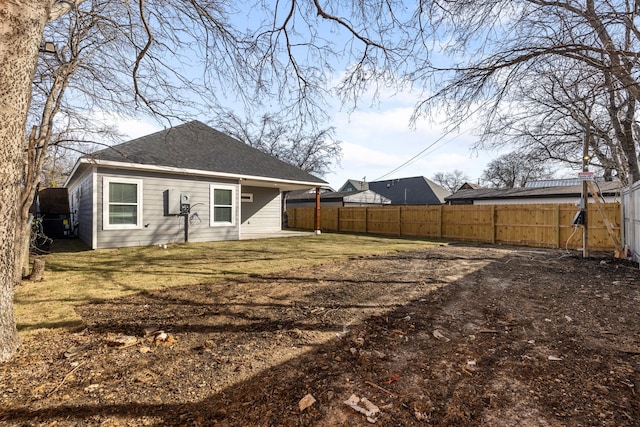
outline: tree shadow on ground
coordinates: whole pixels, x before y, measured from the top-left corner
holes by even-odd
[[[190,293],[155,293],[83,307],[89,333],[81,338],[97,344],[106,335],[131,331],[155,319],[157,326],[175,325],[176,347],[159,347],[146,355],[134,348],[110,350],[101,345],[79,357],[73,376],[52,382],[57,387],[51,395],[0,409],[0,420],[19,425],[121,424],[227,426],[370,426],[365,416],[343,403],[353,394],[373,402],[381,410],[370,417],[382,425],[633,425],[640,415],[640,404],[633,390],[640,379],[634,367],[640,366],[640,352],[632,352],[633,339],[620,330],[620,319],[626,319],[625,330],[634,331],[640,327],[632,302],[640,296],[638,271],[618,265],[604,266],[598,260],[560,259],[557,252],[537,252],[535,257],[483,247],[468,250],[464,256],[429,251],[408,256],[362,260],[351,264],[351,268],[365,273],[358,284],[348,275],[344,283],[329,279],[325,288],[314,281],[293,294],[286,283],[274,290],[273,300],[259,292],[274,284],[265,277],[254,283],[231,282],[193,288]],[[408,274],[424,276],[426,285],[401,303],[392,304],[384,299],[390,294],[411,292],[417,286],[415,278],[395,287],[369,281],[387,269],[392,284],[400,266],[407,267]],[[292,273],[294,285],[307,275],[330,278],[346,274],[347,266],[323,267]],[[317,401],[302,411],[298,402],[309,393]],[[448,273],[447,266],[460,266],[469,262],[465,274]],[[67,372],[70,365],[53,361],[60,371]],[[290,303],[274,302],[282,294],[289,295]],[[440,277],[439,287],[426,283]],[[275,357],[286,349],[291,357]],[[360,321],[348,323],[359,312]],[[384,301],[375,311],[375,301]],[[445,273],[456,279],[446,281]]]

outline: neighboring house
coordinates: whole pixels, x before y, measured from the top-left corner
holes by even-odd
[[[369,190],[368,183],[364,179],[360,180],[348,179],[338,191],[341,192],[352,192],[365,190]]]
[[[391,200],[391,205],[437,205],[445,203],[445,198],[452,194],[439,185],[423,176],[413,177],[371,182],[368,183],[369,190],[379,194]]]
[[[582,185],[582,180],[578,178],[562,178],[560,179],[547,179],[543,180],[527,181],[524,186],[524,188],[538,188],[570,186]],[[605,180],[601,178],[598,178],[598,182],[605,182]]]
[[[355,206],[378,205],[439,205],[445,203],[445,197],[452,193],[427,178],[422,176],[418,177],[404,178],[370,182],[350,179],[346,181],[338,192],[321,194],[321,206]],[[305,200],[289,198],[287,203],[293,207],[309,206],[311,200],[308,196]]]
[[[390,200],[370,190],[364,190],[362,191],[351,191],[329,192],[324,192],[320,194],[321,207],[336,207],[359,206],[377,206],[391,204]],[[293,192],[287,194],[286,201],[287,208],[308,207],[315,207],[315,195],[308,192],[300,193]]]
[[[478,205],[515,204],[569,203],[574,203],[579,204],[582,192],[582,184],[577,185],[540,187],[534,186],[522,188],[498,189],[463,189],[446,198],[447,203],[453,205],[467,205],[474,204]],[[598,182],[596,183],[600,193],[601,200],[605,202],[612,202],[619,201],[622,184],[618,181],[610,182]]]
[[[456,191],[459,191],[465,189],[478,189],[483,188],[481,185],[473,183],[467,182],[466,182],[459,187]]]
[[[230,137],[197,121],[188,123],[105,149],[79,159],[67,181],[73,222],[77,227],[79,237],[93,249],[148,245],[186,241],[216,241],[265,236],[282,229],[282,192],[326,185],[324,181]]]

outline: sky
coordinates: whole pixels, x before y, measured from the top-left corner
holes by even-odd
[[[342,111],[337,107],[326,124],[335,127],[335,138],[341,142],[343,156],[339,164],[333,165],[332,172],[322,177],[336,191],[349,179],[372,181],[387,179],[420,176],[431,178],[438,172],[452,172],[457,169],[465,173],[471,182],[477,182],[489,162],[496,157],[509,151],[474,150],[473,146],[478,140],[471,127],[448,133],[443,129],[443,125],[422,120],[411,127],[410,122],[414,103],[406,96],[399,96],[380,101],[375,107],[361,108],[354,112]],[[163,129],[155,122],[132,118],[128,119],[119,118],[117,121],[120,131],[132,139],[158,131]],[[404,167],[397,169],[402,165],[426,149],[427,150]]]
[[[452,172],[460,169],[473,182],[477,182],[491,160],[509,151],[474,150],[474,145],[479,139],[469,126],[447,134],[442,123],[446,121],[444,117],[435,118],[435,122],[420,121],[411,126],[410,121],[415,104],[425,92],[410,92],[395,88],[393,93],[376,93],[375,97],[370,93],[364,93],[358,103],[359,109],[351,112],[339,105],[328,106],[332,109],[329,119],[320,126],[335,128],[335,138],[341,142],[343,156],[339,164],[333,164],[331,172],[321,177],[336,191],[349,179],[372,181],[387,179],[420,176],[431,178],[438,172]],[[114,118],[108,121],[117,123],[121,132],[133,139],[162,129],[161,125],[152,120],[136,119],[125,120]],[[326,27],[321,30],[331,31],[330,38],[348,42],[349,38],[335,29],[334,25],[319,21]],[[350,63],[336,64],[333,78],[327,79],[337,85]],[[258,25],[258,21],[251,21],[243,24],[251,27]],[[247,14],[240,12],[238,20],[247,20]],[[258,10],[253,19],[262,17]],[[207,118],[193,117],[207,123]],[[375,102],[367,102],[375,98]],[[407,165],[399,167],[409,161]]]
[[[335,138],[341,142],[343,156],[339,164],[333,164],[331,172],[321,177],[336,191],[349,179],[372,181],[386,179],[420,176],[431,178],[438,172],[452,172],[459,169],[473,182],[477,182],[490,161],[509,150],[497,151],[476,151],[472,148],[478,140],[471,128],[463,128],[456,132],[446,133],[442,124],[445,118],[435,118],[436,123],[420,121],[411,127],[410,120],[415,104],[425,92],[410,92],[395,88],[393,92],[364,93],[358,103],[359,110],[351,112],[339,105],[328,106],[332,109],[329,119],[320,126],[335,128]],[[160,125],[152,121],[118,119],[118,124],[121,132],[133,138],[161,130]],[[321,21],[322,31],[331,31],[330,36],[332,40],[348,43],[350,38],[332,24]],[[339,83],[351,59],[347,56],[344,63],[336,64],[333,74],[327,80],[335,85]],[[250,27],[258,26],[259,21],[243,22],[251,15],[253,19],[264,18],[259,10],[252,14],[238,13],[239,22]],[[424,152],[404,167],[399,167],[423,151]],[[193,117],[207,123],[207,118]]]
[[[452,172],[457,169],[462,171],[472,182],[477,182],[488,163],[500,154],[493,151],[479,151],[472,149],[478,139],[470,128],[448,133],[439,124],[421,121],[410,127],[410,119],[413,112],[413,104],[399,105],[395,102],[391,108],[382,103],[374,109],[364,109],[352,113],[338,112],[333,116],[333,124],[336,128],[336,138],[342,142],[343,157],[340,164],[335,166],[333,172],[324,177],[337,191],[347,179],[364,179],[369,182],[387,179],[420,176],[431,178],[438,172]],[[408,162],[406,166],[398,168]]]

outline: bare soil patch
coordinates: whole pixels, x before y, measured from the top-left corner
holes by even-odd
[[[354,259],[283,272],[163,290],[75,307],[83,320],[84,330],[73,332],[48,331],[29,336],[13,359],[0,366],[0,424],[14,426],[39,425],[348,426],[480,425],[495,426],[631,426],[640,424],[640,316],[640,271],[634,265],[606,258],[584,259],[564,251],[483,246],[449,245],[390,255]]]

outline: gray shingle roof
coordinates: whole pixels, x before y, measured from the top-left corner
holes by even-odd
[[[197,120],[101,150],[85,157],[100,160],[188,169],[244,176],[263,177],[284,180],[326,184],[326,182],[298,168],[254,148],[198,121]]]
[[[444,203],[445,197],[452,194],[434,182],[422,176],[408,178],[392,179],[381,181],[369,182],[369,189],[391,200],[391,204],[398,205],[406,204],[411,205],[420,205],[424,204],[431,205],[435,205]]]

